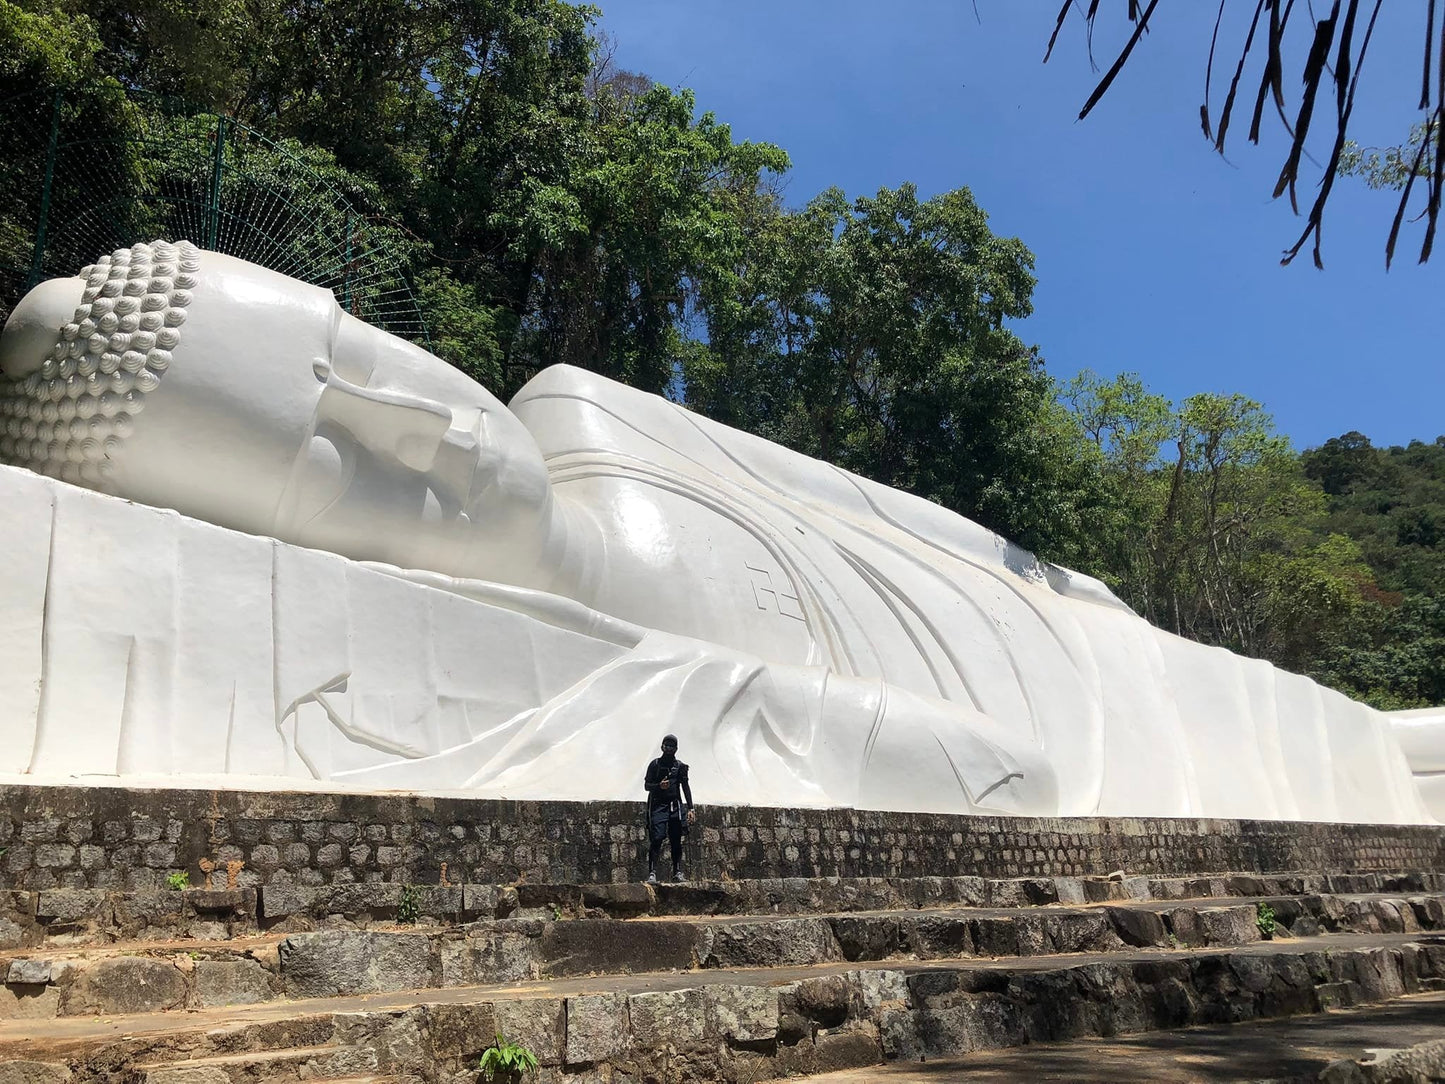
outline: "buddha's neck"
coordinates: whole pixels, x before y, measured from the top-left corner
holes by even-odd
[[[515,552],[482,577],[567,597],[590,605],[595,599],[604,573],[605,553],[602,531],[594,518],[582,506],[553,491],[545,517],[529,551]]]

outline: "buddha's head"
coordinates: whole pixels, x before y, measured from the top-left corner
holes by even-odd
[[[365,558],[449,572],[484,574],[489,558],[533,551],[551,505],[545,467],[531,435],[497,399],[466,376],[414,344],[377,330],[343,311],[329,292],[240,260],[180,243],[157,242],[115,252],[73,277],[43,282],[19,302],[0,336],[0,460],[233,528]]]

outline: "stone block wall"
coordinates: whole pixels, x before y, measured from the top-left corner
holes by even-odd
[[[644,874],[646,846],[642,802],[537,802],[343,793],[268,792],[0,785],[0,889],[76,888],[147,889],[162,885],[168,873],[186,870],[199,885],[203,864],[216,866],[216,887],[224,885],[226,863],[239,862],[238,884],[440,883],[444,864],[449,883],[569,882],[602,883],[638,880]],[[1266,821],[1111,818],[1038,819],[867,811],[704,806],[687,852],[693,876],[706,878],[939,876],[1028,877],[1099,875],[1122,869],[1130,875],[1181,876],[1220,872],[1445,870],[1445,827],[1352,825]]]

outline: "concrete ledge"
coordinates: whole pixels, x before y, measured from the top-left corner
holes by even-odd
[[[141,890],[162,887],[170,873],[187,872],[198,887],[208,874],[214,887],[364,883],[503,884],[520,881],[593,885],[639,881],[644,870],[645,832],[639,803],[511,802],[502,800],[339,793],[154,790],[117,787],[0,785],[0,889],[95,888]],[[808,877],[943,877],[1039,878],[1105,876],[1117,870],[1136,876],[1171,877],[1301,870],[1345,874],[1390,870],[1445,871],[1445,827],[1229,820],[1102,818],[1053,819],[986,817],[855,810],[704,806],[687,853],[693,876],[716,880]]]

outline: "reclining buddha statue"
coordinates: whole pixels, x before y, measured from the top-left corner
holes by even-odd
[[[1053,815],[1136,814],[1413,822],[1445,814],[1445,792],[1431,792],[1443,724],[1434,715],[1402,723],[1289,672],[1161,632],[1138,617],[1096,580],[1049,565],[955,513],[701,417],[673,403],[569,366],[543,370],[507,405],[442,360],[345,313],[328,291],[187,243],[156,242],[109,254],[74,277],[43,282],[17,305],[0,338],[0,461],[36,473],[0,468],[1,538],[14,559],[0,593],[0,617],[32,639],[0,632],[0,652],[32,660],[33,679],[0,684],[0,744],[20,750],[2,770],[17,774],[272,780],[535,798],[631,798],[658,734],[679,733],[709,801]]]

